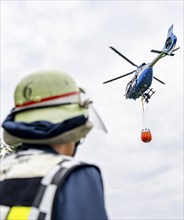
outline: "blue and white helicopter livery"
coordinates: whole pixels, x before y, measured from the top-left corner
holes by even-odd
[[[154,76],[153,75],[153,66],[162,58],[168,55],[170,56],[174,56],[174,52],[179,49],[179,47],[175,49],[177,38],[173,33],[173,25],[169,28],[166,41],[162,50],[162,51],[155,50],[151,50],[151,52],[158,53],[159,55],[150,63],[146,64],[144,63],[139,66],[134,63],[114,48],[110,46],[111,49],[131,64],[136,67],[138,68],[128,73],[112,79],[107,81],[103,82],[103,84],[111,82],[129,75],[135,73],[134,76],[131,81],[127,84],[126,89],[126,93],[125,95],[126,99],[132,99],[136,100],[137,99],[141,96],[147,103],[151,97],[155,92],[152,88],[150,88],[152,81],[153,78],[159,82],[163,84],[166,84]]]

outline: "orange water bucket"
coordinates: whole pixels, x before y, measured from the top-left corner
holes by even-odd
[[[142,129],[141,136],[141,140],[145,143],[147,143],[151,141],[152,139],[152,135],[149,129]]]

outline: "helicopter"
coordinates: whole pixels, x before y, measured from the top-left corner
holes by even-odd
[[[165,84],[164,82],[154,76],[153,75],[153,66],[162,58],[168,55],[169,56],[174,56],[174,52],[180,48],[181,47],[179,47],[175,49],[177,38],[173,33],[173,25],[171,25],[171,26],[168,30],[167,37],[165,42],[164,47],[161,51],[157,50],[152,50],[150,51],[159,54],[151,63],[143,63],[139,66],[126,57],[113,47],[111,45],[110,47],[113,51],[119,55],[132,65],[138,68],[128,73],[109,80],[102,83],[105,84],[124,77],[130,75],[134,73],[134,75],[130,82],[127,84],[125,94],[126,99],[131,99],[135,100],[139,98],[141,96],[144,101],[148,103],[150,98],[156,92],[151,88],[150,87],[152,83],[152,79],[154,79],[161,83],[161,84]]]

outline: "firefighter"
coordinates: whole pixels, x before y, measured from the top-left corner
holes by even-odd
[[[58,71],[42,71],[30,74],[21,80],[15,90],[14,96],[15,106],[2,124],[3,130],[3,139],[7,146],[17,146],[16,150],[11,154],[4,157],[1,161],[0,198],[1,220],[7,219],[16,220],[28,219],[33,220],[41,219],[54,220],[104,220],[108,218],[105,207],[103,184],[102,178],[100,170],[97,166],[78,161],[74,157],[78,146],[92,128],[93,124],[89,119],[89,107],[91,103],[90,99],[82,100],[81,95],[84,91],[79,88],[71,76],[65,73]]]

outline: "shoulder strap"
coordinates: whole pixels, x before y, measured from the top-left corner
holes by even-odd
[[[32,206],[31,211],[29,218],[29,219],[50,220],[54,214],[53,211],[54,200],[56,195],[57,188],[62,186],[67,176],[75,169],[82,166],[91,166],[96,167],[99,171],[99,168],[93,165],[88,164],[72,160],[66,159],[63,160],[63,161],[58,164],[41,180],[41,184],[39,188],[35,199]]]

